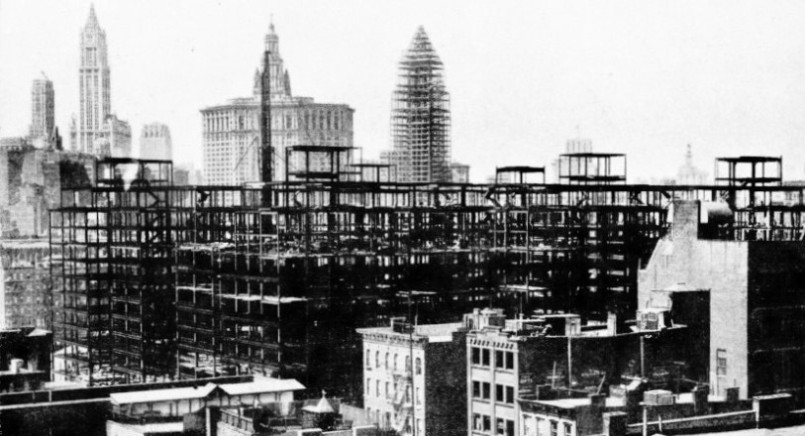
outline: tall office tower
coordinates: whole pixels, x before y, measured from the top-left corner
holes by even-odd
[[[273,180],[284,180],[286,173],[292,173],[305,163],[289,161],[290,171],[286,171],[284,159],[287,146],[303,145],[353,147],[353,109],[344,104],[330,104],[314,102],[313,98],[292,96],[289,75],[280,56],[279,41],[272,23],[265,38],[264,50],[269,51],[271,136],[274,162]],[[245,98],[235,98],[223,104],[202,108],[204,178],[206,184],[223,185],[237,185],[261,180],[260,167],[260,151],[261,147],[260,122],[262,86],[261,82],[262,72],[259,68],[254,75],[253,96]],[[315,171],[323,163],[311,158],[310,169]]]
[[[399,65],[398,83],[392,95],[391,125],[392,147],[391,160],[397,167],[399,182],[447,182],[451,181],[450,158],[450,99],[443,80],[443,64],[433,47],[423,27],[420,25]]]
[[[139,158],[144,159],[173,160],[172,145],[170,130],[167,125],[155,122],[143,126],[141,130],[139,145]]]
[[[95,142],[96,150],[95,154],[104,155],[111,155],[112,157],[127,158],[133,157],[131,147],[131,127],[127,121],[119,119],[115,114],[111,114],[106,119],[99,137]]]
[[[48,78],[44,76],[33,81],[32,91],[31,95],[32,101],[32,114],[31,123],[29,131],[29,139],[34,142],[41,141],[43,137],[45,142],[54,134],[55,122],[55,97],[53,84]]]
[[[91,6],[89,17],[80,37],[80,67],[79,71],[80,83],[80,110],[77,128],[76,147],[75,151],[94,154],[103,154],[95,140],[100,137],[111,111],[110,84],[110,71],[107,60],[107,48],[105,31],[100,27],[95,13],[94,6]]]

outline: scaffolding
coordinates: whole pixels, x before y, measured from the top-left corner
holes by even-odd
[[[399,65],[398,83],[392,97],[391,125],[393,146],[392,161],[397,167],[399,181],[409,183],[449,182],[451,178],[450,161],[450,99],[443,80],[443,64],[433,48],[423,28],[419,27],[407,51]]]
[[[631,185],[605,174],[601,181],[580,172],[574,175],[587,183],[435,184],[376,181],[377,174],[391,167],[356,167],[369,172],[357,178],[354,164],[336,155],[350,152],[328,146],[327,166],[293,168],[284,181],[244,186],[172,186],[165,161],[108,160],[99,164],[97,187],[63,190],[61,207],[51,212],[53,251],[62,254],[51,264],[63,281],[54,321],[57,341],[65,348],[58,358],[79,364],[64,367],[65,376],[97,384],[254,373],[297,378],[314,392],[321,388],[345,397],[360,398],[362,378],[360,337],[354,329],[387,324],[391,317],[415,313],[420,323],[452,322],[477,307],[505,307],[509,315],[537,310],[575,312],[588,319],[602,318],[614,310],[623,320],[636,309],[637,272],[668,228],[668,209],[676,198],[722,204],[734,197],[731,219],[720,223],[707,237],[735,240],[755,239],[802,240],[805,187],[776,184],[736,183],[697,186]],[[288,162],[313,162],[305,154],[325,152],[313,146],[289,147]],[[740,216],[746,212],[763,218],[752,223]],[[122,176],[128,172],[135,175],[130,183]]]

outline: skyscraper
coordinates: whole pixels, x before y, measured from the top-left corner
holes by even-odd
[[[450,99],[442,77],[443,65],[423,28],[420,25],[399,65],[398,82],[392,96],[391,126],[392,144],[391,162],[397,166],[398,182],[447,182],[451,181],[450,158]]]
[[[144,159],[173,160],[172,149],[172,144],[170,130],[166,124],[156,123],[147,124],[142,127],[139,143],[139,158]]]
[[[75,151],[94,154],[102,154],[96,143],[96,139],[101,137],[111,111],[110,82],[110,71],[107,60],[107,48],[105,31],[100,27],[95,13],[94,6],[91,6],[89,17],[80,35],[80,67],[79,71],[80,91],[80,109],[76,135]]]
[[[286,147],[300,145],[334,146],[351,147],[353,143],[353,109],[344,104],[315,103],[313,98],[292,95],[289,75],[280,55],[279,38],[272,23],[265,38],[264,49],[269,52],[271,123],[271,141],[274,152],[274,180],[284,180],[286,173],[284,159]],[[260,120],[262,87],[260,68],[254,74],[253,96],[233,99],[223,104],[207,107],[201,110],[202,118],[204,177],[206,183],[217,185],[237,185],[261,180],[260,167]],[[293,161],[289,163],[291,173],[296,167]],[[318,162],[312,161],[309,165],[315,169]]]
[[[33,81],[32,91],[31,95],[32,101],[32,114],[31,123],[29,131],[29,138],[32,142],[44,137],[46,141],[54,133],[55,121],[54,111],[55,109],[55,97],[53,84],[48,78],[44,76]]]

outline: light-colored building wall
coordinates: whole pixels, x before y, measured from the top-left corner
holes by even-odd
[[[503,434],[507,436],[519,435],[518,408],[516,400],[520,394],[518,377],[519,369],[519,348],[517,343],[509,340],[508,335],[501,335],[499,331],[478,331],[467,338],[467,353],[468,376],[467,395],[469,407],[468,414],[468,427],[471,435],[492,435]]]
[[[29,131],[29,139],[34,140],[40,138],[48,138],[53,134],[55,126],[55,95],[52,81],[49,80],[45,77],[33,81],[31,97],[31,123]]]
[[[710,387],[716,395],[723,396],[726,388],[737,386],[743,399],[748,395],[748,251],[749,243],[740,241],[699,240],[697,236],[699,215],[699,203],[685,203],[675,203],[673,215],[674,224],[670,236],[662,239],[658,242],[650,260],[638,276],[638,308],[648,307],[653,291],[666,289],[682,283],[691,288],[710,290],[711,321],[710,326]]]
[[[141,130],[139,142],[139,157],[143,159],[168,160],[173,160],[173,153],[171,136],[169,127],[161,123],[151,123],[143,126]]]
[[[455,369],[464,365],[463,353],[449,352],[451,360],[444,360],[443,351],[454,348],[463,349],[463,334],[459,334],[461,323],[417,326],[416,332],[408,334],[394,327],[359,329],[359,333],[363,336],[364,398],[365,419],[369,422],[378,424],[382,428],[392,428],[402,435],[412,435],[415,427],[417,435],[437,433],[448,426],[455,427],[452,423],[445,422],[445,417],[453,418],[464,409],[465,402],[460,398],[452,399],[438,398],[440,385],[449,381],[456,373]],[[445,399],[449,402],[455,410],[445,410]]]

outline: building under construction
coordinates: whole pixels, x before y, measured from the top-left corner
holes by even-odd
[[[636,309],[637,273],[668,228],[669,207],[674,200],[696,200],[720,206],[723,213],[711,219],[707,238],[733,240],[802,240],[804,233],[803,187],[782,185],[780,158],[744,158],[718,160],[730,170],[717,176],[717,185],[700,186],[627,185],[624,155],[581,153],[560,156],[560,184],[530,183],[490,184],[426,184],[389,181],[389,165],[349,165],[350,148],[297,146],[287,148],[286,162],[309,162],[293,155],[319,154],[318,162],[331,162],[328,168],[302,166],[286,172],[285,180],[242,187],[173,186],[169,162],[111,159],[98,163],[95,187],[63,190],[61,206],[51,212],[51,242],[55,257],[52,267],[63,280],[53,323],[58,344],[56,367],[64,377],[93,385],[249,373],[261,373],[296,378],[315,392],[318,387],[351,398],[360,398],[362,374],[360,339],[355,328],[387,325],[392,316],[408,316],[422,324],[456,321],[476,307],[504,307],[509,316],[534,310],[576,312],[586,319],[604,318],[609,311],[624,319]],[[523,181],[525,173],[541,173],[541,167],[509,167],[498,170],[513,172],[507,180]],[[744,175],[743,166],[756,169]]]
[[[443,65],[423,28],[420,25],[399,65],[398,82],[392,96],[391,128],[392,146],[391,160],[398,169],[398,180],[405,183],[432,182],[447,182],[451,181],[450,156],[450,100],[442,77]]]

